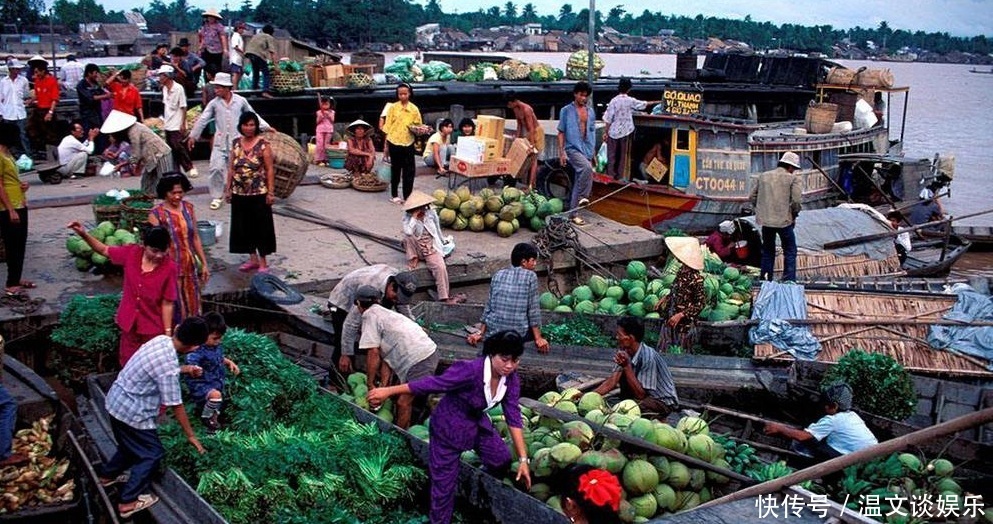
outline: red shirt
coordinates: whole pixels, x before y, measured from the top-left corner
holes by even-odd
[[[111,262],[124,268],[123,292],[120,305],[115,318],[116,323],[125,332],[135,331],[139,334],[152,335],[164,333],[161,305],[162,300],[176,301],[177,297],[177,268],[172,260],[166,259],[150,272],[143,272],[141,266],[143,247],[136,245],[108,247],[108,254]]]
[[[114,82],[109,85],[109,88],[113,94],[113,109],[132,115],[138,116],[138,111],[142,106],[142,101],[140,93],[136,87],[132,84],[124,85],[119,82]]]
[[[733,247],[734,243],[730,236],[726,236],[719,231],[714,231],[709,235],[705,241],[705,245],[709,248],[711,252],[715,254],[726,262],[734,258],[734,251]]]
[[[54,103],[59,99],[59,89],[58,82],[52,74],[47,74],[42,79],[35,81],[35,94],[38,108],[43,109],[48,109],[52,108]]]

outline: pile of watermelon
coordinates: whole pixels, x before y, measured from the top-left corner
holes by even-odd
[[[534,191],[526,194],[513,187],[506,187],[499,192],[489,188],[484,188],[474,195],[467,187],[463,186],[454,191],[435,190],[433,194],[441,225],[458,231],[467,230],[476,232],[495,231],[502,237],[509,237],[524,226],[536,232],[545,227],[545,218],[550,215],[562,212],[564,204],[559,198],[548,199]]]
[[[87,271],[93,267],[106,265],[109,261],[106,257],[97,253],[78,235],[73,234],[66,239],[66,248],[70,254],[74,256],[76,268],[80,271]],[[125,229],[119,229],[111,222],[105,220],[87,233],[108,246],[128,245],[137,243],[137,238],[134,233]]]
[[[736,267],[728,266],[721,262],[720,258],[705,249],[704,254],[704,288],[706,304],[700,315],[699,319],[717,322],[751,318],[751,300],[752,274]]]

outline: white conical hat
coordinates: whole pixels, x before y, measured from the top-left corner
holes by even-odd
[[[703,267],[703,257],[699,241],[693,237],[674,236],[665,238],[665,243],[670,252],[681,262],[692,269],[700,271]]]
[[[404,211],[410,211],[420,207],[432,204],[434,201],[433,197],[423,192],[416,190],[415,189],[407,199],[406,199],[403,207]]]
[[[112,110],[101,127],[100,132],[106,134],[111,134],[128,129],[137,122],[137,117],[117,110]]]

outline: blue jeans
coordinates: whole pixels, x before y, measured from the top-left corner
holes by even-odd
[[[573,150],[567,150],[567,157],[568,163],[573,169],[575,173],[572,185],[572,191],[569,206],[571,216],[576,216],[576,210],[579,200],[590,197],[592,189],[592,177],[594,170],[589,158],[577,151]]]
[[[114,455],[108,463],[97,468],[99,475],[104,478],[113,479],[129,468],[131,473],[127,482],[121,490],[120,501],[123,505],[136,501],[139,495],[149,493],[153,475],[157,471],[165,452],[156,429],[144,430],[134,428],[110,416],[112,430],[118,446]]]
[[[776,236],[778,235],[783,250],[784,258],[782,281],[796,281],[796,270],[797,248],[793,224],[780,228],[762,226],[762,247],[760,280],[772,280],[776,251]]]
[[[0,460],[4,460],[12,454],[12,446],[16,420],[17,410],[17,402],[9,393],[4,386],[0,382]]]

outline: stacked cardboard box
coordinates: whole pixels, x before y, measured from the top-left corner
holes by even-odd
[[[509,170],[510,163],[508,159],[504,158],[498,158],[491,160],[480,162],[476,162],[458,157],[452,157],[449,166],[450,170],[456,173],[469,177],[475,177],[511,174]]]
[[[325,80],[321,87],[341,87],[345,86],[347,77],[345,76],[344,66],[341,64],[324,65],[324,72]]]
[[[482,138],[495,140],[495,151],[497,151],[497,156],[502,155],[505,149],[505,141],[504,137],[505,123],[505,119],[498,117],[486,115],[479,115],[476,119],[477,125],[476,136]]]

